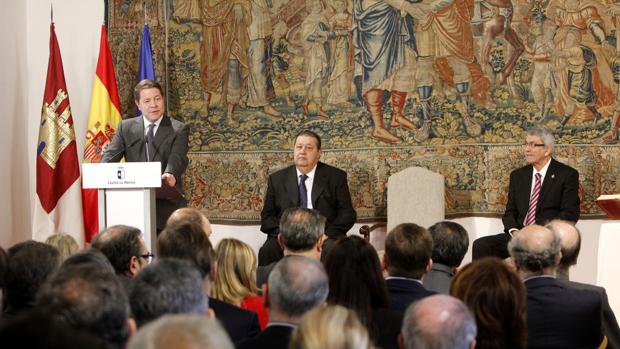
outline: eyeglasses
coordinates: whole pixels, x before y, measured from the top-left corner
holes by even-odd
[[[150,263],[155,256],[153,253],[149,251],[145,254],[140,255],[140,257],[144,259],[149,263]]]
[[[523,146],[521,147],[526,148],[533,148],[540,147],[544,147],[547,145],[540,143],[525,143],[521,145]]]

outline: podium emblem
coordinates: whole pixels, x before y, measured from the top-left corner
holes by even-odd
[[[123,167],[119,167],[117,170],[117,177],[119,180],[123,180],[125,177],[125,171]]]

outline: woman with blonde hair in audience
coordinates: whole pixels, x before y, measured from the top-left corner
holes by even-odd
[[[331,305],[333,306],[319,307],[314,309],[303,315],[298,327],[293,332],[289,348],[294,349],[372,349],[373,346],[366,328],[359,320],[355,312],[339,305]]]
[[[46,244],[53,246],[57,248],[60,254],[62,262],[69,257],[79,251],[79,246],[75,239],[72,236],[65,233],[57,233],[59,234],[54,234],[48,237],[45,241]]]
[[[475,317],[478,330],[476,345],[476,349],[525,349],[527,344],[526,305],[526,290],[521,278],[502,260],[495,257],[487,257],[475,261],[462,268],[453,279],[450,289],[450,294],[464,302],[470,309]]]
[[[268,317],[266,309],[264,308],[262,296],[257,295],[259,290],[256,286],[256,270],[257,258],[252,248],[242,241],[235,239],[223,239],[218,244],[215,250],[217,265],[217,276],[211,291],[211,296],[222,301],[226,302],[257,313],[261,329],[264,330],[268,322]]]

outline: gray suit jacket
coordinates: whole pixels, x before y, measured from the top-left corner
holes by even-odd
[[[177,189],[182,193],[182,175],[188,166],[188,146],[189,128],[183,122],[164,116],[155,134],[153,142],[154,151],[149,154],[151,162],[161,162],[161,173],[169,173],[175,176]],[[108,145],[102,157],[100,162],[118,162],[123,158],[128,162],[147,162],[145,132],[143,117],[135,117],[123,120],[119,124],[113,139]],[[185,200],[172,201],[165,199],[157,199],[157,229],[163,228],[166,219],[176,208],[185,206]]]
[[[568,286],[577,289],[593,290],[600,294],[602,301],[601,311],[602,311],[601,317],[603,330],[603,334],[607,337],[608,341],[607,349],[620,349],[620,329],[613,311],[611,308],[605,288],[594,285],[576,282],[565,279],[558,276],[557,280],[559,284]]]
[[[423,277],[423,285],[427,290],[437,292],[443,294],[449,294],[450,287],[454,274],[451,267],[438,263],[433,263],[431,271]]]

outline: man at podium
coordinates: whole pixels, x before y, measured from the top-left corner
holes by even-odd
[[[134,89],[134,96],[135,102],[143,116],[122,120],[119,124],[113,139],[104,151],[101,162],[118,162],[123,158],[128,162],[160,162],[162,175],[162,190],[158,190],[156,196],[156,222],[157,232],[162,230],[168,217],[178,208],[186,206],[186,202],[182,194],[181,177],[186,169],[188,162],[187,156],[189,128],[183,123],[164,115],[165,108],[163,90],[159,83],[148,79],[139,82]]]

